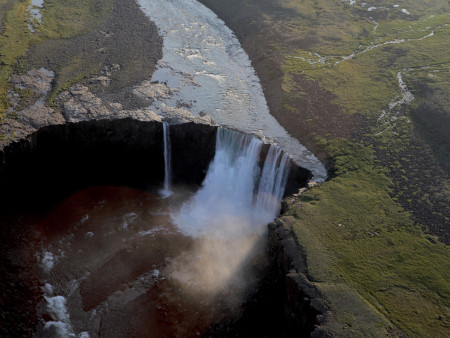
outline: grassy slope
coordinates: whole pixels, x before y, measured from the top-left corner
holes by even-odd
[[[360,113],[367,117],[372,127],[366,134],[362,149],[355,147],[355,143],[333,142],[327,145],[327,151],[335,161],[336,178],[304,195],[302,199],[314,201],[294,207],[297,218],[295,225],[298,238],[305,238],[305,228],[315,227],[315,232],[308,231],[309,240],[300,240],[308,252],[310,272],[313,278],[319,278],[328,271],[334,279],[339,276],[355,287],[364,298],[406,333],[412,336],[445,336],[449,334],[450,274],[450,249],[435,240],[430,241],[422,234],[409,215],[391,199],[392,194],[400,199],[403,193],[423,185],[423,169],[411,174],[408,158],[411,140],[415,136],[408,126],[409,120],[407,114],[378,127],[371,118],[379,115],[399,91],[396,74],[406,68],[415,68],[432,65],[439,73],[448,73],[448,47],[441,42],[450,40],[450,26],[441,26],[449,21],[447,14],[424,18],[412,24],[398,20],[380,23],[375,34],[361,34],[357,45],[377,44],[398,39],[414,39],[404,43],[388,45],[373,49],[350,60],[333,65],[339,58],[331,57],[328,65],[308,63],[297,58],[286,58],[283,69],[285,73],[284,84],[288,89],[293,74],[303,73],[310,79],[319,81],[322,87],[335,95],[335,103],[346,113]],[[324,266],[316,255],[313,237],[322,242],[336,259],[336,265]],[[326,43],[322,44],[314,51],[322,56],[349,55],[346,45],[355,50],[353,38],[347,43],[340,43],[342,50],[335,50]],[[371,153],[375,153],[366,143],[373,143],[383,165],[392,166],[391,171],[376,169]],[[445,215],[449,199],[444,199],[435,210]],[[399,177],[392,175],[397,186],[392,192],[393,183],[385,174],[393,174],[394,170],[404,173]],[[343,35],[336,26],[334,35],[342,39]],[[416,75],[412,70],[405,81],[411,81]],[[434,36],[419,40],[430,33],[434,27]],[[414,206],[410,197],[402,201]],[[417,198],[422,198],[421,191],[415,190]],[[301,49],[296,55],[307,57]],[[366,154],[363,159],[359,156],[363,150]],[[319,34],[328,35],[327,29]],[[442,180],[447,180],[444,173]]]
[[[30,34],[26,21],[26,11],[29,1],[16,1],[0,0],[0,3],[5,10],[0,15],[1,28],[0,33],[0,122],[8,111],[9,106],[7,98],[9,87],[7,81],[12,73],[14,65],[16,59],[25,52],[32,38]]]
[[[120,65],[120,71],[115,71],[111,76],[112,83],[108,88],[92,85],[91,90],[96,90],[103,95],[109,95],[109,100],[116,100],[130,107],[140,106],[139,100],[130,97],[127,88],[134,84],[144,80],[150,78],[155,68],[155,63],[161,56],[162,41],[158,35],[156,28],[138,8],[137,4],[131,0],[124,1],[114,0],[86,0],[80,1],[58,0],[47,0],[44,5],[42,23],[34,22],[36,33],[32,34],[25,30],[25,34],[30,40],[27,51],[13,62],[16,72],[25,73],[31,69],[43,67],[55,71],[55,78],[47,103],[52,105],[58,94],[75,83],[82,82],[92,75],[101,73],[105,66]],[[21,100],[17,109],[23,108],[28,100]],[[6,89],[8,84],[3,80]]]
[[[369,127],[349,142],[339,141],[326,142],[326,150],[333,159],[336,176],[324,185],[305,194],[301,199],[313,200],[308,203],[301,202],[293,208],[297,218],[295,229],[302,245],[307,248],[312,277],[320,280],[326,270],[335,278],[339,276],[355,287],[364,298],[407,334],[413,336],[447,336],[450,332],[450,263],[450,249],[429,235],[425,236],[412,219],[420,220],[425,228],[432,221],[445,226],[442,232],[448,232],[449,216],[448,176],[430,153],[428,144],[419,141],[409,111],[431,98],[420,95],[421,79],[435,75],[434,81],[424,80],[439,93],[449,93],[448,80],[443,79],[449,71],[448,45],[442,42],[450,40],[450,20],[447,13],[439,13],[444,2],[435,1],[426,8],[420,8],[413,3],[405,4],[410,12],[422,14],[413,20],[408,16],[379,18],[377,30],[367,26],[368,20],[362,20],[354,8],[342,7],[354,24],[344,33],[340,27],[331,23],[333,34],[340,43],[324,41],[311,50],[286,51],[285,55],[301,56],[317,61],[316,53],[329,58],[324,63],[312,64],[299,58],[285,57],[283,68],[285,74],[283,85],[289,94],[294,74],[303,74],[309,79],[318,81],[324,89],[334,94],[336,104],[347,114],[361,113]],[[405,73],[404,79],[416,96],[412,105],[391,113],[393,117],[381,123],[376,120],[399,92],[397,72]],[[314,240],[322,243],[336,260],[336,265],[324,266],[317,254]],[[405,43],[383,45],[335,65],[341,56],[350,55],[349,50],[360,51],[366,47],[405,38]],[[323,21],[317,29],[320,40],[329,34],[329,29],[322,28]],[[448,134],[443,131],[436,142],[446,142]],[[441,99],[441,110],[448,112],[449,104]],[[397,202],[418,214],[412,217]],[[420,215],[428,205],[433,209],[428,214]],[[441,149],[442,154],[449,154],[449,149]],[[440,184],[438,189],[431,187],[436,186],[436,178]],[[432,124],[434,120],[421,116]],[[432,31],[435,35],[424,38]],[[290,1],[293,7],[298,1]],[[433,233],[441,234],[436,228]]]
[[[107,0],[93,1],[94,0],[80,1],[58,0],[46,0],[43,22],[38,33],[45,37],[46,41],[33,47],[31,57],[27,56],[23,62],[25,68],[39,64],[45,64],[45,59],[52,59],[54,53],[64,54],[69,53],[70,55],[60,59],[56,63],[51,65],[55,73],[55,81],[49,101],[52,102],[58,93],[92,74],[99,72],[101,68],[101,63],[92,63],[80,53],[73,53],[68,46],[64,49],[59,48],[59,41],[67,41],[71,38],[85,35],[90,31],[99,26],[111,11],[111,2]]]
[[[8,80],[14,69],[20,69],[21,65],[17,61],[30,46],[37,45],[47,40],[60,39],[67,39],[85,34],[99,24],[109,11],[110,7],[107,0],[98,1],[90,0],[80,1],[56,0],[46,0],[45,8],[42,12],[42,23],[36,22],[32,23],[37,33],[31,34],[28,25],[27,7],[31,4],[30,0],[11,1],[7,0],[0,0],[0,4],[5,10],[0,17],[1,26],[0,45],[0,118],[3,119],[9,107],[7,97],[9,88]],[[57,81],[55,92],[80,79],[90,72],[97,71],[89,68],[80,60],[73,59],[72,61],[56,67]]]
[[[301,196],[297,204],[292,207],[287,215],[295,216],[294,227],[300,243],[307,253],[309,277],[321,288],[322,282],[326,287],[330,281],[350,283],[375,308],[382,313],[407,334],[413,336],[428,336],[443,337],[448,334],[450,321],[448,308],[450,299],[450,248],[429,235],[423,235],[419,227],[410,220],[410,215],[401,208],[391,199],[389,192],[392,181],[384,174],[385,170],[374,165],[374,150],[370,147],[345,141],[334,141],[327,145],[336,163],[336,177],[325,184],[309,191]],[[324,292],[327,296],[332,297],[325,286]],[[358,325],[349,321],[349,325]]]
[[[433,235],[425,235],[421,229],[427,229],[448,242],[450,206],[448,159],[450,155],[448,123],[450,115],[449,52],[450,31],[447,1],[395,1],[400,7],[396,10],[368,12],[358,0],[354,7],[343,1],[310,0],[260,1],[250,0],[245,3],[203,0],[233,28],[256,63],[264,63],[258,70],[264,74],[268,58],[277,63],[269,76],[262,74],[263,79],[277,78],[281,72],[282,102],[273,110],[280,121],[291,121],[285,126],[288,130],[297,122],[296,128],[308,130],[299,140],[312,145],[316,151],[328,154],[334,176],[324,184],[307,191],[291,206],[287,217],[307,255],[309,276],[326,296],[340,320],[348,325],[355,335],[397,335],[388,322],[393,323],[408,335],[441,337],[450,336],[450,249]],[[399,71],[415,98],[411,104],[393,110],[382,119],[378,119],[391,102],[400,100],[401,95],[397,75]],[[352,115],[359,116],[359,125],[347,139],[335,138],[333,130],[342,126],[339,122]],[[400,39],[406,40],[397,44],[391,43],[375,48],[344,61],[342,57],[361,52],[364,48]],[[365,306],[345,286],[354,288],[369,305]],[[377,1],[376,6],[393,7],[390,1]],[[375,312],[382,314],[389,321],[378,320]],[[320,118],[325,112],[332,123]],[[408,9],[411,15],[400,12],[402,8]],[[323,92],[315,90],[316,84]]]

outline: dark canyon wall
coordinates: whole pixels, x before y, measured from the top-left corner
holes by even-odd
[[[143,189],[160,184],[164,176],[163,128],[160,122],[145,122],[127,118],[119,120],[97,120],[44,127],[26,138],[11,144],[0,151],[0,185],[2,205],[30,204],[39,206],[41,201],[51,205],[52,199],[56,200],[75,190],[94,185],[124,185]],[[170,134],[172,154],[173,183],[177,184],[200,185],[205,175],[209,164],[215,153],[215,145],[217,127],[203,124],[191,123],[170,126]],[[310,171],[291,164],[291,172],[286,193],[293,193],[310,178]]]
[[[274,222],[269,224],[269,230],[268,245],[269,257],[274,261],[279,287],[283,291],[284,315],[286,319],[286,324],[290,326],[290,332],[296,332],[299,337],[327,337],[326,331],[317,328],[324,322],[324,316],[328,310],[319,291],[306,277],[307,271],[306,257],[301,249],[297,244],[288,226],[283,220],[283,218],[278,218]]]
[[[26,138],[11,144],[0,151],[0,175],[1,209],[3,217],[8,208],[29,210],[35,207],[39,210],[51,207],[66,195],[78,189],[96,185],[115,185],[128,186],[144,189],[161,185],[164,174],[164,152],[163,125],[159,122],[146,122],[130,119],[120,120],[97,120],[44,127]],[[273,260],[274,277],[276,292],[276,302],[283,298],[284,308],[283,321],[286,330],[307,337],[318,323],[319,314],[325,310],[316,299],[320,299],[317,292],[303,276],[304,265],[300,252],[294,248],[290,236],[278,220],[269,226],[269,255]],[[173,182],[177,184],[200,185],[204,178],[210,162],[215,153],[217,127],[203,124],[188,123],[169,126],[172,152]],[[299,187],[304,186],[312,175],[309,171],[291,164],[291,169],[286,194],[297,192]],[[261,161],[263,161],[269,145],[264,145]]]
[[[130,119],[120,120],[99,120],[44,127],[27,138],[11,144],[0,151],[0,171],[1,175],[0,186],[3,204],[38,204],[44,200],[46,204],[53,199],[57,199],[77,189],[94,185],[122,185],[145,189],[159,184],[163,181],[164,169],[163,146],[163,130],[161,122],[144,122]],[[173,177],[175,183],[200,184],[203,179],[209,164],[215,153],[216,127],[201,124],[188,123],[171,127]]]

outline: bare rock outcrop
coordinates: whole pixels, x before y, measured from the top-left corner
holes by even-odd
[[[125,118],[129,117],[143,121],[165,121],[171,124],[182,124],[191,122],[212,125],[217,125],[209,115],[195,116],[187,110],[183,108],[166,106],[163,102],[159,107],[161,114],[160,116],[148,108],[129,110],[122,109],[122,104],[118,102],[105,102],[100,98],[92,93],[87,86],[78,84],[73,86],[67,91],[60,94],[58,98],[65,118],[67,122],[74,122],[85,121],[95,119],[103,119],[107,118],[112,119]],[[170,96],[170,89],[165,85],[158,83],[152,83],[145,80],[142,84],[133,88],[133,94],[146,100],[151,102]]]
[[[153,83],[149,81],[145,81],[138,85],[133,88],[133,93],[137,96],[147,100],[151,102],[161,99],[165,99],[171,96],[171,92],[170,88],[160,83]]]
[[[43,106],[33,106],[33,107],[22,110],[19,115],[19,119],[24,125],[28,125],[35,129],[38,129],[45,126],[50,125],[56,125],[65,123],[65,120],[61,113],[58,112],[51,108]]]
[[[87,86],[83,85],[75,85],[68,89],[70,90],[64,92],[59,95],[58,100],[62,108],[62,111],[67,122],[76,122],[92,120],[107,119],[120,119],[129,117],[135,119],[143,121],[162,121],[161,117],[148,108],[131,110],[124,110],[121,103],[117,102],[105,102],[100,98],[93,94]]]
[[[170,124],[180,124],[192,122],[196,123],[212,125],[217,125],[215,121],[211,117],[207,115],[199,116],[195,116],[187,110],[182,108],[178,108],[166,106],[167,105],[162,104],[160,108],[162,112],[164,117],[163,119]]]
[[[54,72],[46,69],[42,67],[43,68],[37,69],[33,69],[23,75],[12,75],[10,79],[10,83],[17,86],[22,89],[25,88],[32,89],[36,94],[45,95],[50,91],[52,86],[51,84],[55,76]]]
[[[151,109],[145,106],[165,99],[173,95],[173,90],[163,83],[144,81],[128,89],[131,94],[126,100],[133,100],[133,97],[143,101],[139,108],[125,109],[126,102],[114,102],[115,96],[107,95],[102,95],[102,91],[111,85],[113,74],[121,69],[120,65],[114,64],[106,66],[97,74],[84,81],[74,85],[59,94],[54,101],[57,107],[50,107],[45,104],[52,87],[52,82],[54,78],[54,73],[43,68],[39,69],[33,69],[23,75],[12,75],[9,82],[14,85],[10,96],[13,109],[20,106],[20,90],[31,89],[33,93],[33,100],[28,100],[28,106],[17,111],[0,125],[0,134],[7,136],[0,143],[1,148],[9,143],[25,137],[44,126],[93,120],[110,120],[130,118],[141,121],[155,121],[160,122],[164,121],[174,125],[190,123],[202,124],[217,126],[214,120],[205,113],[195,117],[185,106],[171,107],[161,103],[158,107],[158,115]]]
[[[5,136],[0,141],[0,148],[4,147],[8,143],[25,137],[40,128],[49,125],[55,125],[65,123],[65,120],[61,113],[52,108],[45,106],[45,100],[52,87],[52,82],[55,76],[54,72],[41,67],[40,69],[33,69],[22,75],[14,74],[10,77],[9,81],[12,87],[9,94],[11,107],[10,112],[11,114],[20,103],[22,99],[19,92],[27,89],[32,91],[32,96],[34,99],[29,106],[17,111],[6,118],[0,126],[0,135]]]

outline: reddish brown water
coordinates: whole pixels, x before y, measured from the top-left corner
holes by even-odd
[[[200,239],[192,239],[181,234],[171,222],[170,215],[190,194],[185,192],[177,192],[169,199],[162,199],[154,194],[133,189],[120,187],[93,187],[74,193],[44,215],[9,220],[9,226],[19,220],[21,233],[19,237],[9,234],[10,238],[23,244],[6,249],[8,258],[15,257],[20,273],[10,278],[13,283],[22,283],[29,293],[21,296],[30,302],[24,309],[29,319],[17,318],[18,321],[36,322],[34,329],[38,336],[71,336],[144,337],[191,337],[202,336],[211,332],[211,328],[239,317],[242,311],[242,297],[249,283],[242,284],[239,280],[248,277],[251,282],[255,279],[241,272],[246,270],[241,262],[227,264],[229,256],[210,261],[209,256],[222,255],[222,251],[227,248],[234,252],[233,243],[213,243]],[[225,265],[233,266],[234,270],[222,276]],[[254,248],[257,238],[251,238],[249,250]],[[219,285],[216,276],[225,280]],[[233,279],[236,274],[241,278]],[[5,270],[11,271],[5,264]],[[208,279],[205,285],[205,275]]]

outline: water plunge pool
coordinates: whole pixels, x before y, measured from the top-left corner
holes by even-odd
[[[11,316],[2,330],[8,330],[9,334],[20,333],[56,336],[161,336],[277,336],[287,333],[290,328],[283,312],[283,290],[277,288],[277,280],[265,251],[264,222],[253,228],[254,223],[244,224],[249,215],[239,218],[232,214],[231,225],[219,227],[214,221],[230,214],[214,211],[206,218],[212,221],[193,232],[191,223],[180,227],[179,212],[184,202],[192,206],[201,191],[209,190],[207,182],[198,190],[204,176],[214,178],[207,169],[216,149],[216,128],[192,125],[171,128],[173,163],[173,194],[167,199],[158,194],[164,177],[163,131],[162,124],[123,120],[119,121],[94,121],[73,125],[48,128],[27,141],[3,152],[2,186],[9,196],[2,206],[9,205],[2,216],[2,250],[4,277],[2,284],[2,302],[8,306]],[[225,191],[229,185],[225,178],[221,196],[236,198],[245,191],[259,192],[260,186],[243,188],[243,180],[236,191]],[[288,185],[304,183],[310,173],[298,168],[291,171],[291,179]],[[231,167],[244,166],[254,174],[265,171],[237,156]],[[254,156],[268,157],[271,149],[258,144],[261,149]],[[238,206],[248,207],[249,201],[240,200]],[[210,207],[221,203],[218,197]],[[240,140],[249,146],[252,141]],[[236,173],[235,180],[243,175]]]

